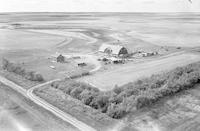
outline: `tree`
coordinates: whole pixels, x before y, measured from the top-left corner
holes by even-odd
[[[114,89],[113,90],[116,94],[120,94],[121,93],[123,89],[119,87],[117,86],[119,85],[115,85]]]
[[[82,93],[80,95],[80,100],[86,105],[90,105],[90,104],[92,101],[94,97],[94,93],[93,95],[91,91],[84,89],[86,90],[82,91]]]
[[[111,103],[112,104],[108,106],[108,108],[107,112],[108,116],[113,117],[111,118],[119,119],[123,117],[124,115],[125,117],[126,111],[124,107],[123,106],[119,105],[118,105]]]
[[[9,63],[9,61],[8,60],[3,58],[2,61],[2,67],[4,70],[8,68],[7,67]]]
[[[80,99],[80,96],[79,96],[82,92],[84,89],[79,87],[74,88],[71,92],[70,95],[75,98]]]
[[[32,71],[27,71],[20,66],[20,65],[9,62],[7,59],[2,59],[2,67],[4,70],[8,70],[6,71],[12,72],[16,74],[26,78],[27,79],[32,81],[36,81],[40,82],[44,81],[44,79],[42,75],[34,72]]]
[[[98,109],[102,109],[101,110],[104,114],[107,110],[108,105],[109,101],[109,96],[101,94],[99,96],[98,94],[97,101]]]
[[[44,79],[42,75],[40,74],[36,74],[36,80],[42,82],[40,81],[44,81]]]

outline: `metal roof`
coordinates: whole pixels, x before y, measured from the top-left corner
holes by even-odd
[[[118,55],[120,51],[123,47],[124,46],[118,45],[114,45],[106,44],[102,44],[99,49],[100,52],[104,52],[106,48],[107,49],[108,48],[112,50],[112,54]]]

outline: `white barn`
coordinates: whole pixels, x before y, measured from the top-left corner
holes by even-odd
[[[99,49],[99,52],[101,52],[113,55],[117,55],[118,56],[122,54],[125,55],[123,54],[128,54],[128,50],[124,47],[120,45],[114,45],[106,44],[102,44]]]

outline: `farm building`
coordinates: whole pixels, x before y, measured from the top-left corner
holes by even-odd
[[[112,55],[118,55],[116,56],[128,54],[128,50],[124,47],[120,45],[114,45],[106,44],[102,44],[99,49],[99,53],[100,52],[106,53]]]
[[[142,53],[141,53],[143,57],[152,56],[157,55],[159,53],[157,52],[144,52]]]
[[[56,59],[57,59],[57,62],[64,63],[65,61],[65,57],[64,56],[60,54]]]

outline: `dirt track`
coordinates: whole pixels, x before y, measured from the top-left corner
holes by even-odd
[[[136,64],[126,65],[121,67],[117,69],[115,69],[105,72],[99,72],[93,75],[81,78],[80,81],[88,82],[89,83],[93,85],[94,85],[102,90],[109,90],[113,88],[116,84],[118,85],[122,85],[127,83],[130,82],[134,81],[139,78],[149,76],[153,74],[172,69],[178,66],[183,66],[193,62],[199,61],[200,60],[200,56],[199,55],[191,54],[179,54],[181,55],[172,56],[165,58],[148,62]]]
[[[79,130],[86,131],[95,131],[95,129],[93,129],[93,128],[78,120],[72,116],[68,114],[53,106],[47,102],[40,98],[34,95],[33,92],[34,89],[44,85],[47,84],[48,84],[54,81],[58,81],[57,80],[53,80],[42,84],[37,86],[33,87],[27,91],[20,86],[5,78],[1,76],[0,77],[0,81],[6,85],[8,85],[8,86],[22,94],[22,95],[26,97],[37,104],[38,105],[42,106],[42,107],[51,112],[55,115],[62,119],[63,120],[71,124],[75,127],[79,129]]]
[[[1,93],[0,100],[0,130],[3,131],[47,131],[51,130],[62,131],[68,129],[72,131],[76,131],[79,129],[77,129],[73,126],[70,124],[63,122],[56,117],[52,114],[45,110],[46,109],[41,108],[34,103],[30,102],[27,98],[22,95],[9,87],[5,85],[3,85],[0,81],[0,89]]]

